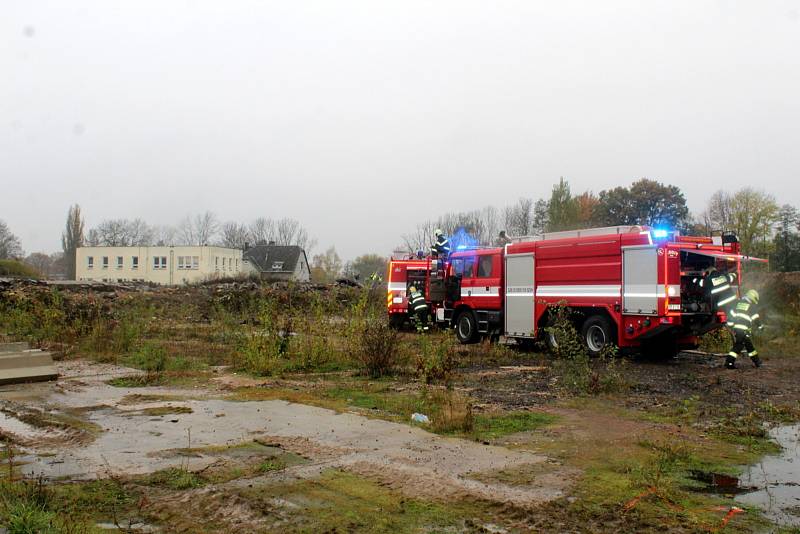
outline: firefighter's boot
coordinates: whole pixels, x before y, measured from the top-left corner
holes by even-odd
[[[750,355],[750,358],[754,366],[757,368],[761,367],[762,363],[761,359],[760,358],[757,353],[755,354]]]
[[[732,356],[733,355],[730,355],[726,356],[725,364],[724,365],[726,369],[735,369],[736,367],[736,357]]]

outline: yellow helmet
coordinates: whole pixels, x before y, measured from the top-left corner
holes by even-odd
[[[759,301],[759,297],[760,298],[758,291],[751,289],[746,292],[745,297],[756,305]]]
[[[416,287],[412,285],[412,286],[409,287],[409,292],[414,293],[412,292],[416,292]]]

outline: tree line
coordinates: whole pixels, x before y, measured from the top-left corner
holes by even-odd
[[[436,227],[451,235],[461,228],[480,245],[494,245],[501,229],[511,236],[530,236],[547,232],[614,225],[644,225],[674,228],[688,235],[708,235],[715,232],[732,231],[738,234],[744,254],[770,258],[770,270],[785,271],[800,270],[800,210],[788,204],[779,205],[773,195],[750,187],[735,191],[719,190],[711,196],[704,211],[694,215],[689,212],[684,194],[678,187],[643,178],[631,184],[601,191],[595,195],[591,190],[574,194],[568,181],[562,177],[552,186],[549,196],[537,199],[524,197],[503,208],[489,206],[476,210],[446,213],[435,219],[418,224],[413,231],[403,236],[403,244],[397,249],[410,253],[429,249]],[[215,245],[243,249],[246,244],[270,243],[301,246],[309,253],[316,243],[299,221],[290,218],[276,219],[261,217],[247,223],[231,221],[221,222],[212,211],[186,217],[175,226],[150,225],[141,219],[108,219],[87,230],[80,206],[70,207],[62,237],[62,252],[53,254],[35,253],[25,256],[20,240],[4,221],[0,220],[0,259],[22,259],[46,276],[62,272],[72,279],[75,274],[75,249],[80,246]],[[311,257],[312,278],[321,282],[330,281],[341,275],[367,277],[375,271],[382,275],[387,259],[377,254],[366,254],[345,264],[332,247]]]
[[[510,236],[532,236],[548,232],[617,225],[646,225],[680,230],[684,235],[705,235],[726,231],[735,232],[739,237],[744,254],[770,258],[771,270],[800,270],[800,212],[791,205],[779,206],[772,195],[749,187],[736,191],[719,190],[712,195],[704,211],[695,215],[690,214],[683,192],[676,186],[645,178],[635,181],[629,186],[622,186],[594,193],[588,190],[574,195],[567,180],[562,177],[552,187],[549,197],[537,199],[522,197],[513,204],[500,209],[490,205],[478,210],[442,214],[439,218],[418,224],[412,232],[403,236],[403,244],[397,249],[412,253],[419,250],[427,251],[430,246],[434,230],[439,227],[450,236],[462,229],[480,245],[489,246],[496,244],[499,232],[503,230]]]

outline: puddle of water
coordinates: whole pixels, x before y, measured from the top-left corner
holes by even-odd
[[[24,422],[17,418],[5,412],[0,411],[0,431],[9,434],[23,440],[29,440],[56,436],[64,433],[60,429],[54,428],[49,428],[45,429],[39,428]]]
[[[772,521],[783,526],[800,526],[800,425],[787,425],[772,429],[769,434],[783,448],[780,454],[763,458],[761,462],[749,467],[740,478],[741,485],[759,488],[758,490],[740,495],[735,499],[740,503],[761,508]]]

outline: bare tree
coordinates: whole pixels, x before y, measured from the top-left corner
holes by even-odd
[[[504,209],[503,218],[506,231],[508,235],[517,236],[524,236],[532,234],[533,218],[533,200],[528,198],[519,198],[517,203]]]
[[[265,244],[274,240],[275,231],[274,228],[274,222],[270,219],[263,217],[261,217],[256,219],[251,223],[248,226],[250,237],[255,244]]]
[[[13,259],[21,257],[23,254],[20,241],[18,237],[12,233],[7,225],[4,221],[0,220],[0,259]]]
[[[220,244],[225,247],[232,248],[244,249],[250,238],[250,234],[246,225],[233,222],[227,222],[221,226],[221,239]]]
[[[100,235],[97,229],[90,229],[87,233],[84,242],[84,246],[88,246],[92,247],[101,246],[101,240]]]
[[[127,238],[130,246],[148,246],[153,244],[154,232],[153,228],[140,218],[127,221]]]
[[[192,217],[188,216],[179,224],[178,234],[183,245],[207,245],[213,241],[219,230],[219,225],[216,215],[210,210]]]
[[[275,230],[275,240],[277,245],[296,245],[305,249],[309,243],[309,237],[307,232],[297,220],[289,218],[284,218],[275,222],[274,226]]]
[[[62,234],[62,248],[64,255],[64,262],[66,266],[66,275],[68,279],[75,279],[76,275],[76,252],[77,248],[84,246],[84,220],[82,219],[80,206],[76,204],[70,207],[67,218],[65,231]]]
[[[172,246],[179,242],[178,235],[179,233],[176,227],[169,225],[160,225],[152,228],[153,235],[152,240],[153,244],[160,246]]]
[[[413,232],[402,236],[404,246],[409,253],[413,254],[421,250],[427,253],[429,250],[433,239],[434,231],[436,228],[436,223],[430,220],[419,224]]]
[[[38,271],[44,278],[50,278],[53,264],[53,260],[52,256],[41,252],[30,253],[25,259],[24,262]]]
[[[99,240],[100,246],[125,246],[125,221],[121,219],[117,219],[113,220],[105,220],[98,224],[94,230],[96,230]]]

